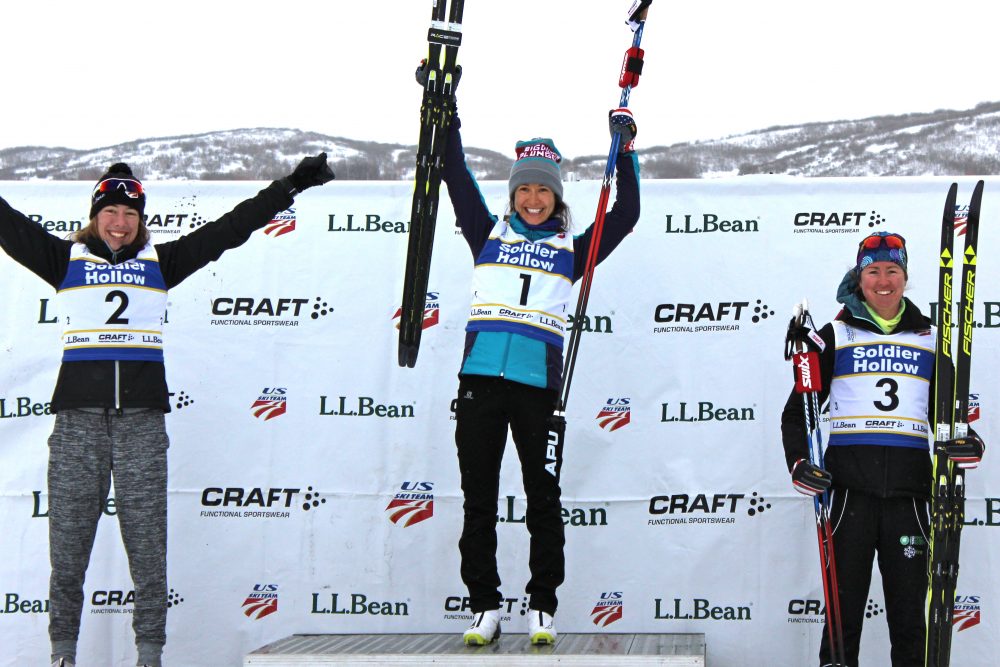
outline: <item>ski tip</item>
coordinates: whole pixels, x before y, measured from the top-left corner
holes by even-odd
[[[413,368],[415,365],[419,348],[402,344],[400,344],[398,350],[398,363],[400,367],[406,367]]]

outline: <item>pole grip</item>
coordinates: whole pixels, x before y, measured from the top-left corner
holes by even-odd
[[[821,391],[821,380],[819,356],[814,350],[808,350],[804,352],[797,352],[792,355],[795,381],[795,391],[801,394]]]

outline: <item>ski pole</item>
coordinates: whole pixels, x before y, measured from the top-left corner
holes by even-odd
[[[615,170],[620,143],[620,135],[614,132],[602,182],[588,253],[581,278],[577,304],[574,315],[574,324],[568,340],[561,388],[556,411],[561,414],[565,412],[582,332],[581,323],[587,308],[610,196],[611,182]],[[627,23],[634,33],[632,45],[625,53],[619,83],[622,90],[618,108],[627,108],[632,88],[637,87],[642,68],[644,51],[640,48],[648,8],[653,0],[636,0],[630,8]]]
[[[819,395],[822,385],[819,357],[816,350],[822,351],[825,347],[825,342],[816,332],[814,323],[808,309],[808,302],[804,299],[801,304],[796,304],[786,337],[785,348],[785,359],[792,361],[795,380],[795,391],[802,394],[805,425],[809,448],[810,464],[824,469],[824,458],[820,425],[820,412]],[[830,518],[830,497],[826,490],[819,495],[813,497],[825,606],[830,655],[834,665],[846,665],[832,526]]]

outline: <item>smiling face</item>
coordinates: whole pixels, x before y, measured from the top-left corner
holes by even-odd
[[[135,209],[121,204],[105,206],[97,213],[96,220],[98,235],[114,252],[133,243],[137,238],[140,220],[139,212]]]
[[[878,261],[868,265],[860,272],[859,283],[864,299],[879,316],[885,319],[891,319],[898,314],[906,282],[906,273],[897,263],[885,261]]]
[[[549,187],[540,184],[528,183],[517,187],[514,193],[514,209],[524,222],[530,225],[539,225],[550,219],[555,209],[556,203],[556,196]]]

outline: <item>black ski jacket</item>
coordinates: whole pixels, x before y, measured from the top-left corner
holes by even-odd
[[[53,413],[63,409],[89,407],[110,409],[155,408],[170,411],[164,364],[160,362],[103,360],[65,362],[61,364],[51,403]],[[220,257],[226,250],[240,246],[248,240],[251,233],[267,224],[277,213],[291,206],[293,200],[286,185],[276,181],[253,197],[238,204],[232,211],[178,239],[154,245],[167,289],[171,289],[196,271]],[[67,270],[73,241],[56,237],[12,207],[0,197],[0,247],[11,257],[57,289],[61,285]],[[87,247],[94,254],[115,263],[134,259],[141,247],[135,244],[114,253],[103,243],[91,244]]]
[[[847,445],[827,448],[824,459],[825,468],[832,474],[833,488],[858,490],[879,497],[911,497],[930,499],[932,472],[930,455],[927,451],[905,447],[862,445]],[[786,462],[790,471],[798,459],[809,459],[809,453],[802,396],[793,389],[782,412],[781,429]],[[827,346],[820,356],[822,387],[819,398],[822,406],[827,400],[834,367],[835,346],[833,324],[827,323],[819,332]],[[930,322],[913,303],[904,297],[906,304],[902,318],[895,332],[930,330]],[[835,318],[853,327],[883,335],[882,330],[871,320],[854,315],[846,306]],[[933,390],[931,386],[928,406],[933,404]]]

